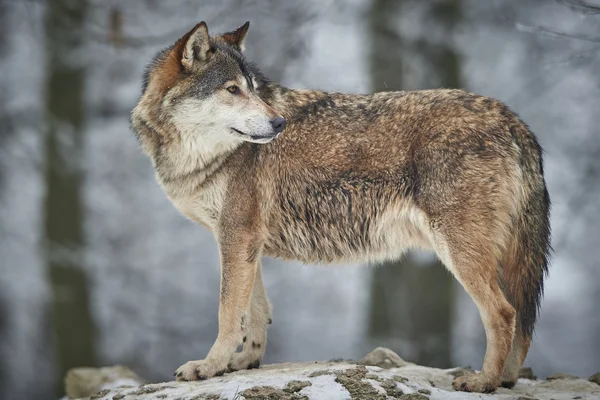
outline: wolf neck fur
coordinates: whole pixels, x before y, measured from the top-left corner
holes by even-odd
[[[220,170],[229,157],[242,143],[238,142],[219,142],[205,135],[198,134],[198,132],[180,130],[177,143],[170,147],[161,162],[164,168],[156,168],[161,182],[164,186],[176,186],[178,191],[193,191],[201,186]],[[185,181],[193,182],[193,185],[184,185]]]
[[[271,106],[285,117],[289,122],[296,119],[296,115],[301,108],[305,108],[307,105],[317,103],[325,98],[329,97],[329,93],[322,91],[310,89],[291,89],[274,82],[269,82],[263,89],[259,91],[260,97]]]

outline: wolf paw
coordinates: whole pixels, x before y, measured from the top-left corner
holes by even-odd
[[[225,365],[221,365],[217,361],[211,360],[198,360],[194,361],[190,361],[178,368],[174,374],[177,381],[189,381],[204,380],[216,376],[223,375],[226,369]]]
[[[258,368],[265,352],[267,337],[267,325],[268,321],[264,319],[254,319],[250,321],[246,334],[243,338],[242,348],[240,352],[234,353],[228,365],[228,368],[233,371],[248,369]]]
[[[236,371],[246,369],[255,369],[259,368],[261,363],[260,359],[254,359],[253,361],[249,361],[249,357],[235,357],[228,365],[228,371]]]
[[[501,381],[500,386],[506,388],[510,389],[514,387],[516,384],[519,378],[519,372],[518,374],[519,369],[514,370],[514,368],[507,371],[505,366],[505,370],[501,378]]]
[[[474,373],[460,376],[455,379],[452,384],[454,389],[458,391],[470,392],[489,393],[494,392],[498,386],[497,382],[489,377],[480,373]]]
[[[507,380],[505,381],[503,380],[500,385],[500,386],[504,388],[511,389],[516,385],[516,381],[512,380]]]
[[[235,371],[245,369],[249,369],[258,368],[265,351],[265,344],[254,340],[249,339],[244,342],[242,351],[234,354],[228,366],[231,371]]]

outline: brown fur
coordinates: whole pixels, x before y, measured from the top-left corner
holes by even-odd
[[[185,67],[181,63],[183,49],[190,41],[207,39],[196,32],[198,25],[152,63],[144,92],[132,115],[132,124],[145,151],[152,158],[160,184],[181,213],[213,230],[220,246],[222,272],[218,338],[205,360],[191,361],[178,369],[177,379],[192,380],[214,376],[227,366],[232,369],[257,367],[264,352],[270,309],[259,271],[261,255],[312,262],[380,261],[399,257],[408,247],[432,249],[476,302],[485,328],[488,346],[481,374],[460,377],[453,382],[457,390],[488,392],[500,385],[511,386],[527,353],[539,305],[549,248],[549,201],[543,177],[541,150],[530,130],[501,102],[458,90],[433,90],[352,95],[306,90],[291,90],[265,79],[240,53],[248,26],[210,40],[210,51]],[[208,132],[184,131],[184,120],[197,117],[181,113],[181,105],[197,82],[204,80],[209,69],[216,68],[238,66],[237,81],[243,96],[229,97],[219,86],[202,101],[229,107],[233,104],[272,118],[279,112],[288,122],[282,136],[266,144],[218,140],[206,151],[200,138]],[[243,343],[242,353],[234,353],[237,346]]]

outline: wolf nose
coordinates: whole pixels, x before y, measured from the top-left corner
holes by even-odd
[[[286,125],[286,120],[282,117],[277,117],[270,120],[270,123],[272,127],[276,134],[277,134],[281,133],[284,129]]]

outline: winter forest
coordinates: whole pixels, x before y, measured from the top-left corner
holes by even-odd
[[[219,294],[219,253],[212,233],[179,215],[156,183],[150,161],[143,155],[129,125],[129,114],[140,94],[143,71],[154,55],[204,19],[214,33],[230,31],[250,20],[246,54],[270,78],[291,87],[355,93],[432,88],[461,88],[501,100],[527,122],[545,150],[546,177],[552,202],[552,260],[539,322],[526,363],[541,377],[558,372],[587,376],[600,370],[600,247],[600,3],[592,0],[326,0],[288,1],[266,0],[101,0],[0,0],[0,399],[48,399],[62,396],[62,376],[71,367],[125,364],[149,381],[166,381],[183,362],[204,357],[216,337]],[[431,253],[416,252],[386,266],[309,266],[267,258],[263,262],[263,277],[274,311],[265,363],[359,357],[377,345],[389,347],[406,359],[429,367],[481,366],[486,343],[481,319],[471,299]]]

